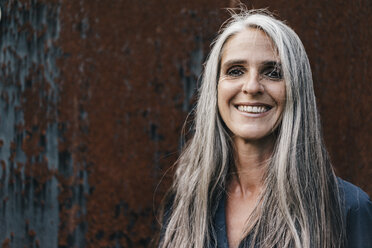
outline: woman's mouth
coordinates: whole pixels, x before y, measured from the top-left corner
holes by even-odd
[[[263,105],[258,106],[244,105],[237,105],[236,107],[239,111],[247,113],[257,114],[264,113],[270,110],[271,108],[271,107]]]

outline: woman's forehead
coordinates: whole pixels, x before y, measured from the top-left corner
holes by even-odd
[[[262,31],[256,28],[247,28],[229,38],[225,44],[221,52],[221,63],[225,63],[229,61],[234,61],[245,60],[251,63],[259,63],[263,61],[279,61],[279,59],[275,46],[270,38]]]

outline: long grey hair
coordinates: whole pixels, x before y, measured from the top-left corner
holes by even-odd
[[[321,136],[321,128],[314,93],[312,76],[308,58],[302,43],[294,31],[284,23],[274,18],[267,11],[249,11],[243,10],[238,13],[232,13],[232,17],[224,25],[214,43],[206,63],[199,92],[194,121],[195,128],[193,136],[186,146],[177,162],[177,168],[171,191],[173,196],[165,223],[165,230],[160,244],[161,248],[201,248],[213,243],[216,237],[213,228],[213,217],[220,198],[225,188],[230,168],[234,166],[233,147],[228,133],[218,113],[217,100],[217,84],[220,70],[221,50],[228,39],[242,30],[252,27],[263,31],[271,38],[281,62],[282,71],[286,87],[286,102],[281,123],[278,127],[275,145],[264,180],[264,191],[256,208],[247,224],[247,231],[253,235],[251,246],[268,247],[295,247],[299,248],[322,247],[341,247],[345,236],[336,176],[333,170]]]

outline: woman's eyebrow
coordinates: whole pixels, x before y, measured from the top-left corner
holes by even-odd
[[[246,60],[242,59],[231,59],[233,60],[229,60],[223,63],[222,66],[225,67],[229,67],[233,65],[242,64],[246,64],[247,62]]]
[[[281,65],[280,61],[264,61],[260,63],[262,66],[269,67],[267,66],[274,67],[281,67]]]

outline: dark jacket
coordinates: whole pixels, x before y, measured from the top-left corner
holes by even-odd
[[[349,248],[372,248],[372,203],[367,194],[358,187],[350,183],[339,178],[338,180],[341,197],[343,203],[343,217],[346,224],[347,246]],[[228,243],[226,230],[225,211],[225,197],[223,196],[219,202],[214,218],[214,229],[216,233],[217,241],[217,248],[228,248]],[[216,247],[215,244],[210,244],[206,247]],[[249,242],[249,238],[247,238],[243,241]],[[247,244],[240,244],[247,248]],[[169,216],[169,211],[166,211],[168,213],[165,219]],[[168,210],[169,210],[170,205],[168,205]],[[164,233],[164,227],[162,231]]]

